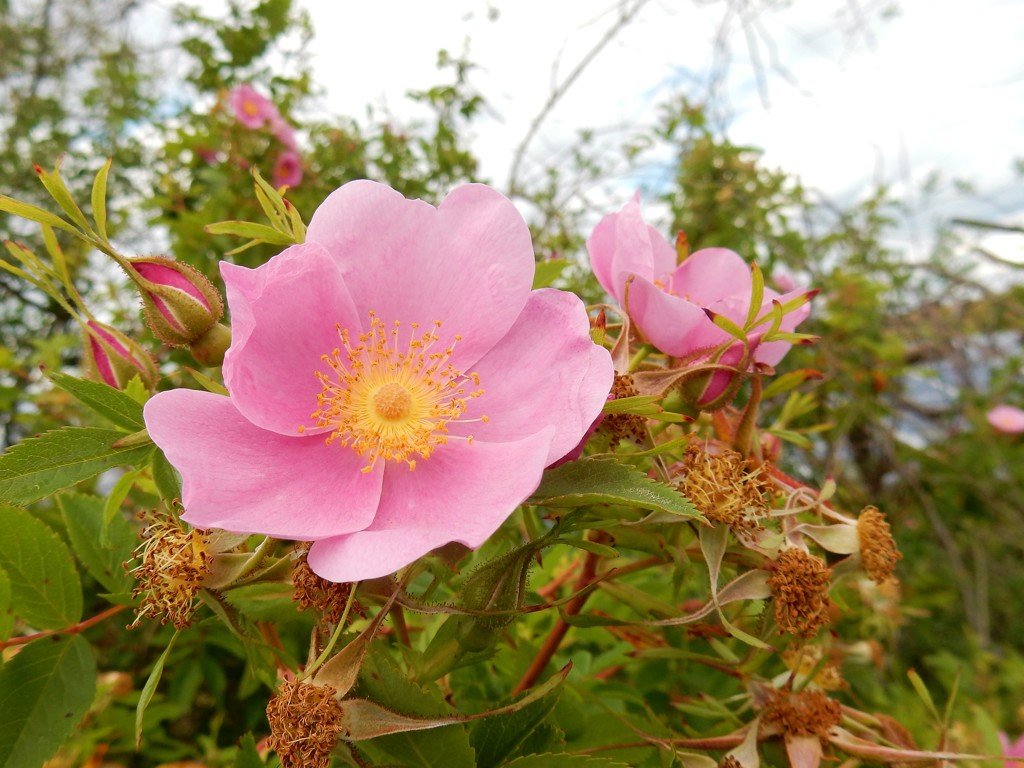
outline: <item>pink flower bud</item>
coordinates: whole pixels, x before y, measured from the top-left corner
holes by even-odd
[[[85,348],[87,377],[107,384],[117,389],[123,389],[137,374],[149,390],[154,387],[159,377],[154,361],[144,349],[129,337],[113,328],[94,321],[90,321],[82,326]]]
[[[156,336],[168,345],[179,347],[191,345],[206,334],[217,322],[223,314],[223,301],[211,282],[196,269],[179,261],[163,257],[144,257],[127,260],[131,268],[129,276],[139,288],[144,304],[144,312],[147,323]]]

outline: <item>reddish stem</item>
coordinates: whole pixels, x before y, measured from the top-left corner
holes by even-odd
[[[512,695],[515,696],[533,686],[539,679],[543,671],[554,655],[568,631],[570,626],[560,614],[548,636],[528,669],[514,689]],[[589,594],[585,589],[595,580],[598,555],[589,552],[585,557],[583,568],[574,584],[574,591],[580,594],[565,605],[564,611],[565,615],[577,615],[582,608]]]
[[[0,641],[0,650],[10,647],[26,644],[44,637],[61,634],[75,635],[130,607],[126,605],[116,605],[90,618],[68,627],[56,630],[48,630],[9,639],[5,641]]]

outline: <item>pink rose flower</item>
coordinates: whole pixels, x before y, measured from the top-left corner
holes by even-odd
[[[262,127],[267,121],[279,116],[277,109],[271,101],[259,93],[250,84],[242,84],[232,89],[229,95],[229,102],[237,120],[249,129],[256,129]]]
[[[273,181],[276,188],[284,186],[295,187],[300,183],[303,177],[301,158],[295,151],[285,150],[279,154],[273,169]]]
[[[223,263],[233,339],[222,370],[229,397],[184,388],[158,394],[145,405],[148,432],[183,476],[184,519],[195,525],[313,542],[308,563],[322,577],[342,583],[390,574],[433,549],[453,541],[479,547],[539,484],[543,469],[573,449],[602,409],[614,376],[609,352],[590,341],[587,311],[576,295],[551,289],[531,290],[535,260],[528,228],[510,201],[488,186],[467,184],[452,191],[438,209],[370,181],[353,181],[333,193],[312,216],[305,243],[292,246],[255,270]]]
[[[742,327],[746,321],[752,296],[751,269],[741,257],[726,248],[707,248],[691,254],[677,267],[677,251],[652,227],[643,221],[637,196],[618,213],[605,216],[596,227],[587,242],[593,272],[602,286],[629,314],[636,326],[657,349],[674,357],[696,362],[734,338],[710,319],[706,310],[725,317]],[[748,336],[754,362],[775,366],[792,346],[784,341],[760,342],[760,335],[771,327],[766,321],[751,330]],[[773,299],[785,303],[808,293],[803,289],[796,289],[782,295],[765,287],[761,313],[770,311]],[[809,314],[809,305],[805,303],[783,317],[781,331],[793,331]],[[704,391],[701,402],[709,402],[719,395],[729,383],[729,374],[716,374],[713,383]],[[742,347],[738,342],[721,356],[720,363],[735,365],[742,356]]]
[[[1024,433],[1024,410],[1013,406],[1003,405],[998,405],[991,409],[986,415],[987,420],[992,427],[998,431],[1007,434],[1017,434]]]
[[[293,126],[289,123],[275,110],[274,114],[269,117],[269,126],[273,134],[283,146],[296,152],[298,148]]]
[[[1004,761],[1004,768],[1022,768],[1024,765],[1024,733],[1013,742],[1006,733],[1001,731],[998,733],[1004,758],[1008,758]]]

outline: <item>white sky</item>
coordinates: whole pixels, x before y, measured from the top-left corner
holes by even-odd
[[[1024,209],[1024,184],[1012,176],[1011,159],[1024,156],[1024,6],[1019,0],[882,0],[797,0],[791,8],[764,13],[749,29],[759,40],[758,52],[765,66],[768,106],[762,102],[741,19],[731,16],[728,61],[714,53],[728,4],[690,0],[650,0],[586,69],[546,122],[531,147],[534,160],[542,160],[581,127],[637,126],[650,119],[657,104],[680,84],[695,99],[704,94],[714,73],[726,72],[722,87],[728,98],[728,137],[763,148],[767,164],[792,172],[833,198],[848,200],[873,179],[912,192],[931,171],[973,180],[987,195],[983,201],[946,194],[922,213],[1001,218]],[[480,67],[471,80],[488,101],[492,111],[476,125],[473,146],[482,158],[482,174],[500,187],[506,184],[513,152],[549,95],[553,79],[563,79],[614,23],[620,5],[614,0],[393,0],[373,3],[332,0],[298,0],[311,14],[317,35],[312,48],[317,79],[326,90],[324,109],[361,117],[370,102],[400,118],[417,114],[404,92],[437,84],[444,76],[435,69],[437,49],[463,52]],[[890,4],[900,7],[896,17],[883,19]],[[488,18],[491,6],[500,11],[496,20]]]

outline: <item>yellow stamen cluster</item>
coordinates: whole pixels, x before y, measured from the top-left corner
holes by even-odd
[[[775,564],[775,571],[767,581],[775,603],[775,618],[780,632],[787,632],[802,638],[812,638],[821,626],[829,622],[828,612],[831,604],[829,594],[831,571],[821,559],[797,548],[793,548],[782,551]]]
[[[774,725],[781,733],[792,736],[826,735],[832,727],[839,725],[842,721],[842,710],[839,702],[828,698],[821,690],[805,690],[798,692],[775,690],[770,693],[762,719],[762,724],[768,726]]]
[[[839,664],[834,660],[825,658],[826,651],[821,645],[804,645],[800,647],[788,649],[782,653],[782,660],[790,670],[804,678],[814,675],[812,681],[817,687],[825,690],[839,690],[847,687],[847,683],[843,677]]]
[[[137,583],[132,593],[132,598],[141,598],[142,602],[136,609],[136,617],[131,627],[136,627],[145,617],[158,618],[163,625],[170,621],[178,629],[189,627],[195,608],[195,598],[211,571],[213,560],[206,531],[182,528],[175,521],[158,521],[148,526],[142,531],[143,541],[135,550],[133,559],[141,562],[130,571]]]
[[[867,506],[861,512],[857,521],[857,531],[862,563],[865,571],[874,582],[881,584],[892,579],[896,564],[903,557],[897,548],[885,515],[873,506]]]
[[[620,413],[606,415],[601,424],[601,429],[610,434],[614,442],[627,439],[639,444],[643,442],[647,434],[645,418],[636,414]],[[615,373],[611,394],[617,399],[621,399],[636,396],[640,394],[631,375]]]
[[[320,612],[325,623],[335,625],[340,621],[353,586],[349,583],[338,583],[329,581],[314,573],[308,565],[307,554],[305,550],[292,564],[293,600],[299,604],[299,610],[305,611],[312,608]],[[359,602],[355,600],[350,611],[350,622],[355,616],[366,617],[366,611]]]
[[[766,480],[765,464],[750,471],[746,460],[737,452],[723,448],[717,455],[710,453],[703,444],[696,443],[688,446],[682,462],[685,474],[677,486],[681,493],[687,496],[704,516],[712,522],[727,525],[738,531],[752,531],[764,528],[758,520],[768,515],[768,503],[766,497],[770,487]]]
[[[469,400],[483,394],[477,373],[465,374],[454,368],[450,361],[460,336],[455,336],[453,344],[440,351],[434,351],[441,323],[436,320],[431,329],[417,336],[420,323],[411,323],[412,335],[404,351],[399,349],[400,321],[395,321],[391,329],[372,311],[370,329],[353,341],[348,330],[337,327],[342,345],[321,358],[330,370],[315,373],[323,388],[317,399],[318,409],[310,415],[317,427],[331,429],[325,441],[350,447],[369,461],[362,471],[370,471],[379,459],[407,463],[412,470],[416,465],[416,457],[428,459],[435,449],[449,440],[447,424],[461,419]],[[487,416],[481,416],[478,421],[487,422]]]
[[[319,686],[295,680],[284,680],[281,685],[279,693],[269,701],[266,711],[271,731],[267,746],[276,751],[284,768],[329,768],[331,753],[338,742],[341,731],[342,708],[334,696],[335,690],[328,686]]]

